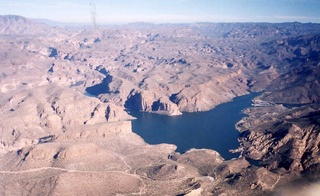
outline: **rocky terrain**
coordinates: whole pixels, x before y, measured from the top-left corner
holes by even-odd
[[[53,27],[19,16],[0,16],[0,181],[0,195],[258,195],[265,194],[286,195],[293,191],[299,195],[311,195],[313,191],[320,191],[318,180],[319,165],[320,95],[319,86],[320,24],[283,23],[279,24],[257,23],[206,23],[173,25],[169,24],[158,25],[139,23],[120,26],[76,28]],[[213,150],[205,149],[193,149],[183,154],[175,152],[176,147],[171,144],[149,145],[131,130],[131,117],[125,110],[136,110],[167,115],[179,115],[183,112],[207,111],[218,105],[250,92],[263,92],[253,100],[254,107],[245,110],[246,115],[236,126],[240,133],[238,150],[242,155],[238,159],[226,160]],[[306,186],[310,192],[303,191]]]

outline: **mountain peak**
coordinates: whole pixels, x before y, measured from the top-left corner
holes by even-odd
[[[51,30],[48,26],[42,23],[35,21],[31,19],[28,19],[22,16],[16,15],[0,15],[0,34],[8,34],[33,35],[37,35],[41,34],[46,33]]]
[[[27,20],[28,19],[22,16],[16,15],[0,15],[0,21],[2,22],[6,22],[4,23],[12,21],[13,22],[26,22]]]

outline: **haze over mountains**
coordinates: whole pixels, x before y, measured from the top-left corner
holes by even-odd
[[[54,27],[19,16],[0,16],[0,73],[0,195],[165,195],[257,195],[277,192],[285,194],[292,189],[283,188],[286,184],[306,176],[317,181],[319,169],[320,69],[320,24],[286,23],[277,24],[265,23],[207,23],[185,24],[151,24],[139,23],[127,25],[92,28],[76,28]],[[264,92],[253,100],[254,107],[244,110],[248,115],[236,125],[240,133],[238,151],[243,153],[240,159],[226,160],[213,150],[194,149],[183,154],[175,153],[176,147],[171,144],[149,145],[131,131],[131,116],[124,110],[136,110],[167,115],[179,115],[183,112],[207,111],[218,105],[251,92]],[[251,165],[245,158],[255,159],[258,164]]]

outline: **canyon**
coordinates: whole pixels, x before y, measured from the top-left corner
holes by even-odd
[[[302,195],[307,195],[303,188],[308,187],[308,191],[319,191],[320,96],[320,25],[309,23],[220,23],[164,24],[135,23],[124,25],[89,27],[64,27],[52,26],[19,16],[0,16],[0,114],[0,195],[235,195],[288,194],[292,192]],[[239,148],[232,151],[241,153],[241,157],[227,160],[213,149],[191,149],[184,153],[176,153],[176,146],[172,144],[150,145],[132,131],[131,117],[126,111],[133,110],[171,116],[189,112],[207,111],[238,96],[245,95],[254,92],[262,92],[252,100],[253,106],[244,110],[246,116],[235,125],[239,132]]]

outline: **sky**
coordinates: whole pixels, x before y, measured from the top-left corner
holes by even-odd
[[[292,22],[296,21],[301,22],[309,22],[320,23],[320,0],[0,0],[0,15],[8,15],[6,14],[20,15],[29,18],[48,19],[61,22],[84,23],[92,23],[91,15],[94,10],[97,24],[104,24],[109,23],[114,24],[136,22],[171,23],[213,22]]]

